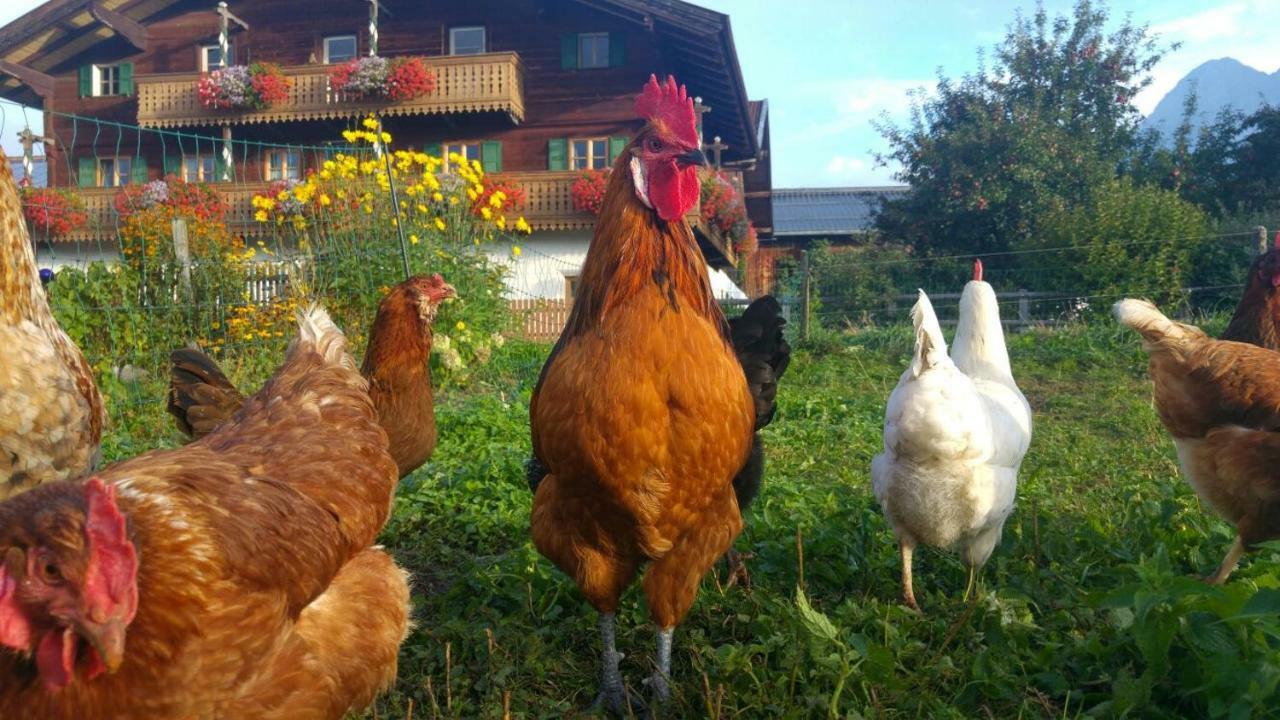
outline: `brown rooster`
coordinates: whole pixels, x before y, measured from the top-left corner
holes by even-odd
[[[409,597],[406,576],[383,550],[369,546],[388,517],[397,475],[383,431],[341,333],[321,308],[300,316],[300,331],[279,371],[230,422],[200,440],[177,450],[152,452],[108,468],[84,482],[49,483],[0,504],[0,717],[80,720],[208,718],[337,718],[366,705],[395,678],[398,647],[407,631]]]
[[[100,441],[106,418],[102,398],[85,357],[53,318],[36,263],[33,249],[23,217],[20,197],[8,163],[0,163],[0,500],[41,483],[78,477],[94,469],[100,460]]]
[[[432,342],[432,325],[440,303],[456,296],[455,290],[438,273],[430,276],[416,276],[395,286],[380,303],[370,334],[362,371],[370,386],[369,391],[380,420],[390,439],[390,449],[402,479],[430,458],[437,440],[432,391],[428,361]],[[211,432],[231,417],[244,404],[244,396],[227,378],[213,359],[196,348],[182,348],[171,353],[171,379],[167,408],[182,432],[197,439]]]
[[[636,111],[648,123],[620,156],[612,172],[569,321],[545,365],[530,404],[533,453],[547,472],[536,489],[530,521],[536,548],[570,576],[599,613],[604,648],[600,702],[616,712],[624,711],[625,700],[614,639],[614,618],[621,594],[645,563],[643,587],[651,616],[658,628],[656,671],[649,681],[657,701],[667,700],[673,630],[693,604],[701,578],[741,532],[742,522],[732,482],[748,458],[756,416],[746,379],[730,342],[728,325],[711,293],[707,268],[684,216],[699,200],[698,166],[703,164],[690,97],[670,77],[663,86],[653,77],[636,101]]]
[[[1169,320],[1149,302],[1127,299],[1117,303],[1113,311],[1120,322],[1141,334],[1149,357],[1149,371],[1153,380],[1156,410],[1174,442],[1183,473],[1202,500],[1237,527],[1236,539],[1216,573],[1206,579],[1215,584],[1225,581],[1245,551],[1264,541],[1280,538],[1280,479],[1275,470],[1280,464],[1280,354],[1250,344],[1212,339],[1198,328]]]
[[[1248,272],[1245,290],[1231,320],[1219,339],[1247,343],[1275,351],[1280,351],[1280,231],[1275,235],[1274,246],[1254,260]]]

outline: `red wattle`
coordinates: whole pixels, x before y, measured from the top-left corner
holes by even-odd
[[[59,690],[66,687],[73,677],[78,638],[72,629],[67,628],[60,632],[56,631],[47,632],[41,640],[36,653],[36,660],[40,676],[46,687],[51,690]]]
[[[661,219],[669,222],[681,219],[696,205],[699,199],[700,191],[696,168],[690,167],[682,169],[678,168],[674,160],[652,164],[647,171],[649,199]]]

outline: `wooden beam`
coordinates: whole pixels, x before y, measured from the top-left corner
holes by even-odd
[[[54,86],[54,78],[46,74],[16,63],[0,60],[0,71],[16,78],[29,87],[39,96],[46,99],[52,97]]]
[[[119,12],[107,8],[100,2],[93,2],[89,9],[91,15],[96,19],[130,42],[137,50],[145,52],[148,46],[149,34],[145,26]]]

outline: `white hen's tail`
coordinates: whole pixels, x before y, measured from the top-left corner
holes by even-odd
[[[347,350],[347,343],[344,333],[333,321],[325,309],[317,303],[298,313],[298,336],[293,346],[310,345],[330,364],[342,366],[352,370],[357,370],[356,363]]]
[[[919,298],[912,310],[912,316],[915,333],[915,351],[911,366],[912,375],[917,377],[925,371],[934,367],[941,361],[947,358],[947,345],[931,302],[923,290],[919,290]]]
[[[1113,305],[1113,313],[1119,322],[1137,331],[1149,345],[1176,345],[1194,337],[1196,329],[1171,320],[1158,310],[1154,304],[1146,300],[1124,299]]]

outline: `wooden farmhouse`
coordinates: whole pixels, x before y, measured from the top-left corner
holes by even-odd
[[[51,245],[64,259],[110,259],[115,255],[113,201],[121,185],[172,176],[214,184],[229,202],[235,232],[252,237],[256,231],[250,199],[275,180],[303,177],[323,163],[326,155],[287,147],[323,148],[372,113],[380,115],[397,148],[464,155],[526,189],[525,216],[535,230],[513,270],[512,284],[522,296],[561,299],[569,293],[591,236],[594,216],[574,210],[570,187],[585,168],[606,168],[641,125],[632,112],[633,98],[651,73],[675,75],[700,101],[702,134],[742,192],[761,238],[770,238],[772,221],[767,102],[749,100],[728,17],[679,0],[233,0],[221,6],[213,0],[51,0],[0,29],[0,96],[43,113],[43,147],[50,186],[77,188],[91,217],[87,226]],[[415,99],[395,102],[347,95],[330,87],[330,66],[372,53],[382,57],[423,56],[437,81],[433,92]],[[203,106],[196,91],[202,72],[256,62],[277,63],[292,81],[287,99],[264,110],[214,110]],[[696,234],[711,268],[736,274],[740,260],[721,233],[697,221]],[[713,272],[719,290],[737,292],[723,272]]]

